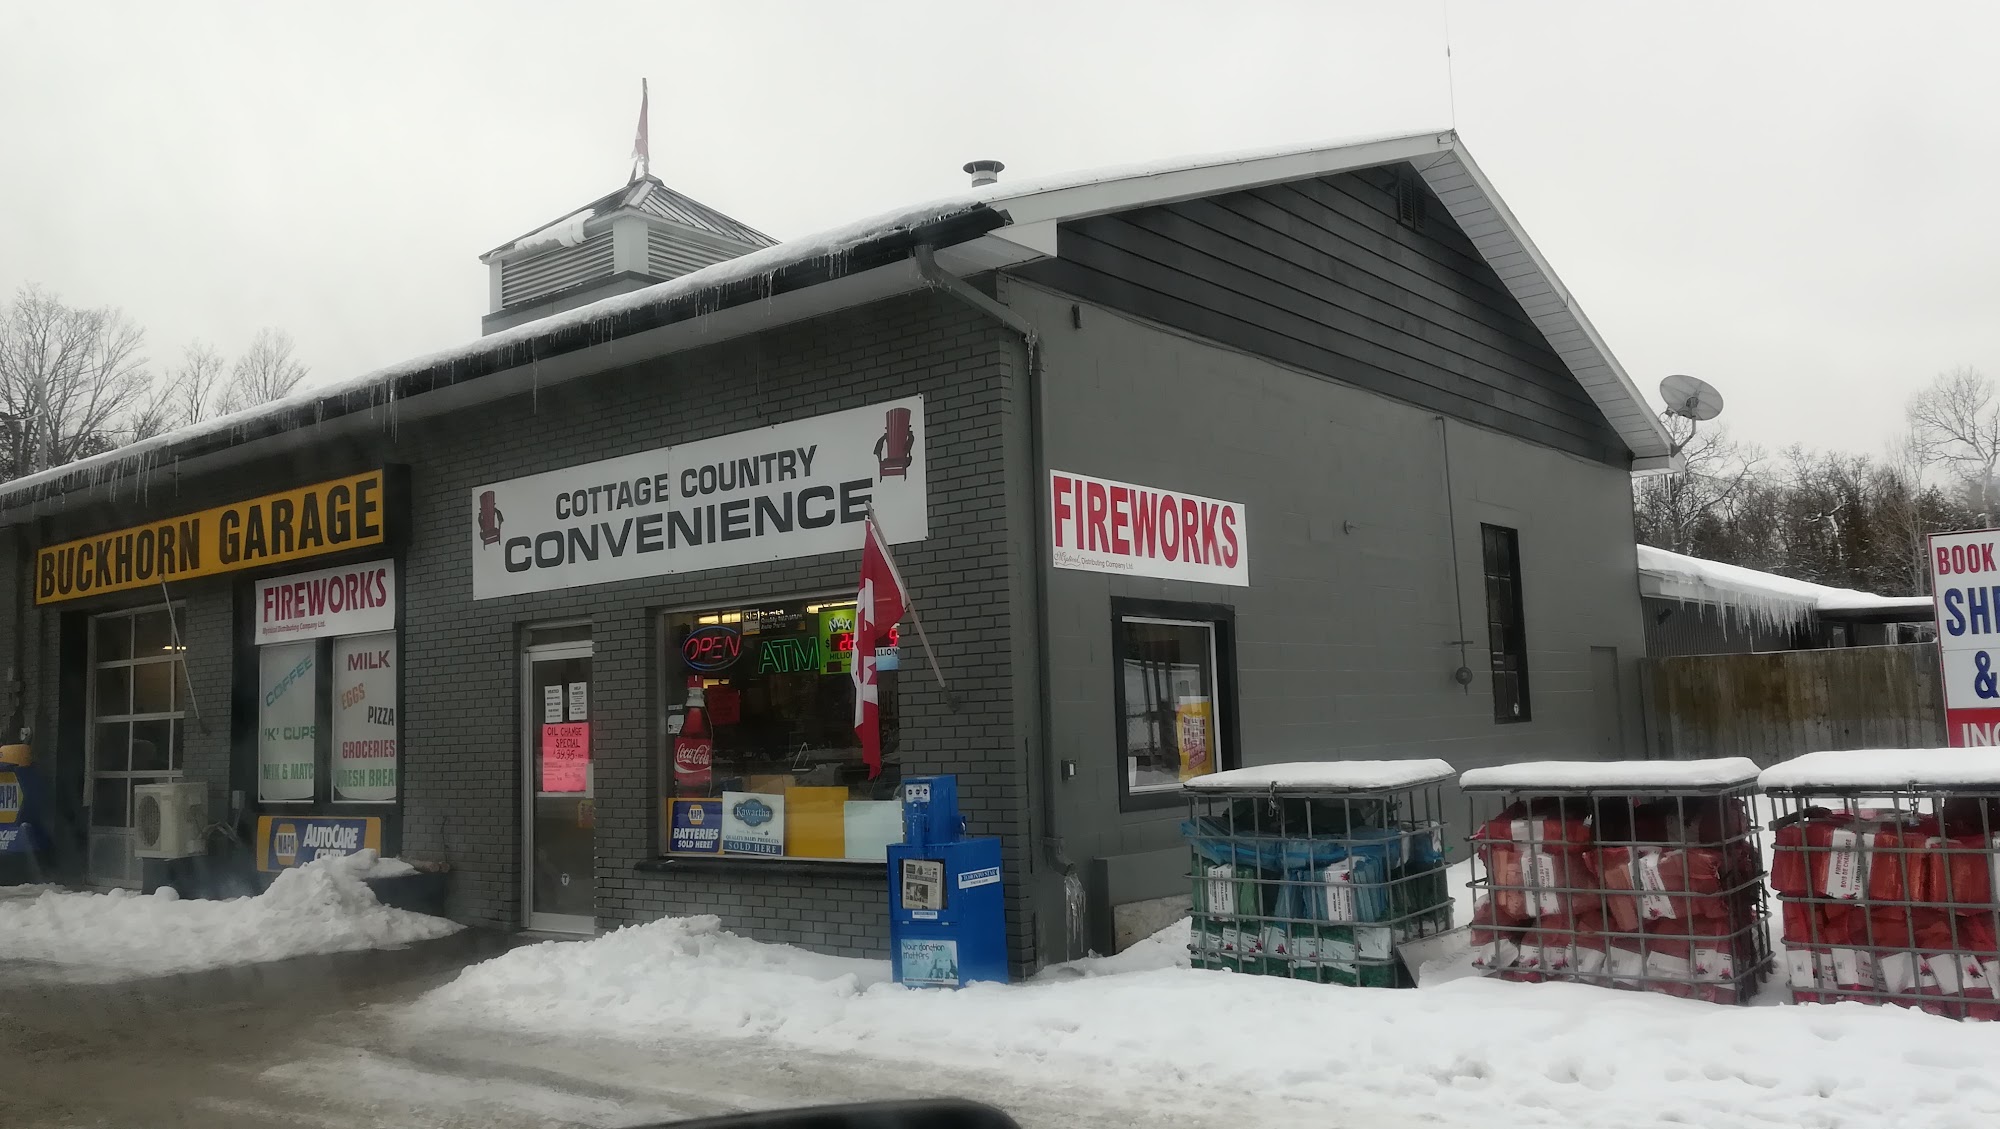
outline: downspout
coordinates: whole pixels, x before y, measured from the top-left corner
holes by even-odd
[[[911,254],[926,285],[944,292],[1021,336],[1025,351],[1028,374],[1026,390],[1037,529],[1038,558],[1032,571],[1040,637],[1037,666],[1038,722],[1043,760],[1038,802],[1042,824],[1040,843],[1045,861],[1067,880],[1077,878],[1078,867],[1066,854],[1062,838],[1056,834],[1056,788],[1062,772],[1053,750],[1052,685],[1048,648],[1052,633],[1051,612],[1044,563],[1052,559],[1048,494],[1040,485],[1047,481],[1043,418],[1045,372],[1040,362],[1038,335],[1033,325],[1020,314],[937,265],[932,247],[920,243]],[[1081,906],[1071,906],[1067,932],[1072,939],[1080,925]]]

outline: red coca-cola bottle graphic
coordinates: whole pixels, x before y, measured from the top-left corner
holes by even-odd
[[[713,737],[707,713],[701,677],[691,676],[688,681],[684,718],[680,731],[674,738],[674,774],[677,795],[707,795],[712,787]]]

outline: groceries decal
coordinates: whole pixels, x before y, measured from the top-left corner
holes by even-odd
[[[257,827],[258,870],[266,872],[279,871],[307,863],[324,856],[352,854],[363,849],[381,851],[381,820],[377,817],[324,817],[260,816]]]
[[[861,544],[860,525],[872,506],[884,536],[895,545],[928,537],[925,424],[922,397],[907,398],[476,487],[469,494],[474,600],[852,550]]]

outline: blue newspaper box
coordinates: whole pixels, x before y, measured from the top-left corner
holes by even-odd
[[[907,777],[904,783],[904,842],[888,846],[891,957],[897,982],[916,987],[958,987],[974,981],[1008,981],[999,838],[965,838],[957,800],[955,776]]]

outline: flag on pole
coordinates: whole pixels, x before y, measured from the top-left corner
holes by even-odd
[[[903,617],[907,604],[907,592],[871,513],[865,523],[864,545],[856,606],[852,673],[855,689],[854,722],[870,780],[880,775],[882,759],[876,642]]]
[[[642,102],[632,155],[635,162],[631,180],[636,181],[640,176],[649,174],[650,168],[649,133],[648,119],[649,97],[646,79],[642,78]]]

